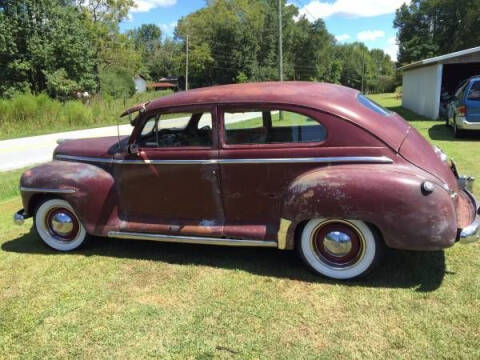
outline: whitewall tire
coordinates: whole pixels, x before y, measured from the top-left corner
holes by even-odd
[[[61,199],[49,199],[40,204],[35,213],[34,218],[34,227],[39,237],[50,247],[59,251],[71,251],[81,246],[85,241],[87,237],[87,232],[72,208],[69,203]]]
[[[315,272],[330,278],[343,280],[356,278],[367,274],[378,262],[382,254],[383,244],[381,240],[377,238],[370,227],[362,221],[355,220],[333,219],[323,219],[317,218],[307,222],[301,234],[297,248],[301,256],[307,265]]]

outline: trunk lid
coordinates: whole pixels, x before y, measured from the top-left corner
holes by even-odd
[[[440,155],[435,151],[433,147],[415,128],[411,127],[409,132],[400,148],[399,153],[407,160],[418,167],[426,171],[438,179],[442,184],[447,184],[450,190],[456,192],[458,191],[457,179],[450,166],[447,161],[443,161]]]

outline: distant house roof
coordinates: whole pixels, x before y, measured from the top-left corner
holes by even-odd
[[[156,88],[172,88],[177,87],[177,85],[169,82],[159,82],[151,84],[151,87]]]
[[[447,61],[452,62],[456,58],[458,58],[474,54],[480,54],[480,46],[472,48],[463,50],[447,54],[431,58],[426,59],[419,61],[400,67],[399,70],[409,70],[415,68],[421,67],[438,63],[442,63]],[[479,60],[476,61],[480,61],[480,58]]]

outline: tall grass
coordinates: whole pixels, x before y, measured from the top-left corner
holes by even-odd
[[[10,99],[0,99],[0,139],[4,139],[57,132],[85,128],[112,125],[117,123],[120,115],[126,107],[172,93],[168,91],[137,94],[128,99],[113,99],[109,97],[95,96],[87,105],[74,99],[63,103],[49,97],[45,94],[34,95],[30,94],[19,94]],[[124,118],[123,122],[128,121]]]
[[[19,180],[22,173],[28,168],[23,168],[25,169],[21,169],[10,171],[0,173],[0,201],[6,200],[20,195],[19,184]]]

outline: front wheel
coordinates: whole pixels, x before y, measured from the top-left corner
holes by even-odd
[[[355,220],[331,219],[312,219],[305,226],[302,232],[298,248],[301,256],[307,265],[315,272],[331,278],[344,280],[356,278],[365,275],[377,264],[380,259],[382,254],[383,244],[381,240],[376,237],[368,225],[361,221]]]
[[[39,236],[47,245],[56,250],[61,251],[71,251],[81,246],[85,241],[87,237],[87,233],[83,225],[82,225],[70,204],[64,200],[60,199],[49,199],[40,204],[35,212],[34,219],[34,226],[36,231]]]

